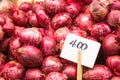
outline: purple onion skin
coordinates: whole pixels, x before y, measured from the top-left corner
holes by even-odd
[[[6,20],[1,14],[0,19],[0,25],[3,26],[6,22]]]
[[[53,56],[49,56],[45,58],[44,58],[42,62],[41,69],[45,74],[47,74],[54,71],[58,71],[58,72],[62,70],[63,66],[63,65],[59,59]]]
[[[56,54],[56,46],[57,44],[55,39],[51,37],[47,36],[45,36],[42,40],[40,46],[40,48],[44,56],[52,56]]]
[[[0,41],[2,41],[4,37],[4,32],[2,26],[0,26]]]
[[[102,41],[106,35],[107,35],[112,32],[111,27],[107,24],[103,22],[99,22],[101,23],[97,23],[93,25],[92,26],[90,33],[91,31],[91,36],[95,37],[97,40]]]
[[[2,70],[2,75],[5,79],[6,80],[18,80],[23,78],[25,73],[25,67],[23,65],[16,61],[9,61],[9,62],[5,64]]]
[[[120,21],[119,23],[120,14],[119,16],[120,12],[119,10],[111,10],[108,15],[107,19],[107,23],[113,28],[118,29],[120,26]]]
[[[110,10],[120,10],[120,1],[118,0],[112,0],[111,4],[110,5]]]
[[[120,56],[114,55],[116,56],[111,56],[106,59],[106,65],[112,70],[115,75],[120,77]]]
[[[52,23],[52,27],[56,30],[61,27],[67,27],[65,26],[70,27],[72,24],[72,19],[69,13],[66,12],[62,12],[57,14],[52,18],[52,22],[50,23]]]
[[[66,75],[69,79],[76,80],[77,72],[77,67],[75,65],[69,64],[65,66],[64,67],[62,71],[63,74],[67,74]]]
[[[50,18],[46,12],[44,10],[40,9],[38,11],[37,9],[35,13],[37,18],[37,19],[40,25],[45,28],[48,28],[48,24],[50,23]]]
[[[45,80],[67,80],[67,76],[66,75],[59,72],[51,72],[46,76]]]
[[[24,44],[28,44],[32,45],[37,46],[39,45],[42,39],[42,34],[39,30],[38,28],[25,28],[25,29],[21,31],[20,35],[20,39]]]
[[[24,65],[24,66],[29,67],[36,67],[40,65],[43,59],[43,55],[41,51],[36,47],[31,45],[25,45],[23,46],[19,48],[18,47],[17,53],[17,57],[16,57],[18,61]]]
[[[66,4],[64,0],[46,0],[45,3],[45,5],[46,11],[52,15],[62,12],[66,11],[65,10],[65,8]]]
[[[20,4],[22,5],[19,6],[19,9],[25,12],[29,12],[27,11],[32,10],[32,4],[28,2],[24,2]]]
[[[115,34],[111,34],[113,33],[109,34],[106,36],[105,37],[103,40],[102,45],[103,52],[104,52],[106,56],[116,55],[119,54],[120,49],[120,45],[118,36]]]
[[[109,12],[109,10],[108,6],[103,3],[104,2],[97,1],[93,1],[90,5],[90,9],[89,10],[93,20],[96,21],[101,21],[105,20],[105,19]]]
[[[65,39],[67,35],[70,31],[69,28],[65,27],[60,27],[62,28],[58,28],[54,33],[54,37],[58,43],[59,42],[62,40],[66,40]]]
[[[110,80],[113,75],[113,74],[107,66],[99,64],[96,65],[92,68],[87,70],[83,75],[84,80]]]
[[[2,53],[0,53],[0,71],[1,71],[5,64],[6,64],[7,60],[6,58],[8,58]],[[1,73],[2,72],[0,72],[0,73]]]
[[[44,80],[45,76],[40,70],[41,69],[35,68],[29,68],[25,73],[25,80]]]

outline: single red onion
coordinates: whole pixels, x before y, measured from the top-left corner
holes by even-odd
[[[5,79],[6,80],[15,80],[22,79],[24,77],[25,71],[25,67],[17,61],[9,61],[9,62],[5,64],[2,70],[2,75]]]
[[[67,27],[60,27],[62,28],[58,28],[54,33],[54,38],[55,38],[57,42],[61,42],[60,41],[65,39],[67,35],[70,31]]]
[[[97,40],[102,41],[106,35],[107,35],[112,32],[111,28],[108,24],[103,22],[98,22],[100,23],[97,23],[93,25],[92,26],[90,33],[91,33],[91,36],[95,37]]]
[[[39,27],[40,26],[36,16],[35,13],[33,13],[27,18],[30,20],[28,20],[30,24],[34,27]]]
[[[112,56],[109,56],[106,60],[106,65],[113,71],[115,75],[120,76],[120,56],[116,55]]]
[[[65,8],[66,5],[64,0],[45,0],[45,5],[46,11],[52,15],[54,15],[58,13],[62,12],[66,9]]]
[[[61,27],[70,27],[72,24],[72,19],[69,13],[65,12],[61,12],[63,13],[59,13],[55,15],[52,19],[52,26],[55,30]]]
[[[85,30],[90,30],[92,25],[93,25],[93,22],[90,14],[88,13],[80,13],[75,19],[74,21],[75,25],[79,27],[80,29]]]
[[[39,28],[25,28],[25,29],[21,31],[20,36],[20,40],[25,44],[29,44],[37,46],[39,45],[42,39],[42,35],[40,31],[39,32]]]
[[[45,7],[41,5],[39,4],[41,3],[33,3],[32,7],[32,11],[35,12],[40,9],[43,10],[45,10]]]
[[[76,80],[77,72],[77,67],[74,65],[69,64],[65,66],[64,65],[62,72],[63,74],[67,74],[66,75],[69,79]]]
[[[16,57],[18,61],[24,65],[24,66],[31,67],[36,67],[40,65],[43,59],[43,54],[42,53],[37,47],[29,45],[25,45],[23,46],[19,48],[18,47],[17,53],[17,57]]]
[[[116,76],[114,76],[110,79],[113,80],[120,80],[120,77]]]
[[[25,12],[29,12],[27,11],[32,10],[32,4],[29,2],[24,2],[20,4],[19,9]]]
[[[0,19],[0,25],[3,26],[6,22],[6,20],[1,14]]]
[[[107,23],[113,28],[119,28],[120,26],[120,21],[119,23],[120,14],[119,16],[120,12],[119,10],[111,10],[108,15],[107,19]]]
[[[113,75],[113,74],[107,66],[99,64],[96,65],[92,68],[87,70],[83,75],[84,80],[110,80]]]
[[[44,10],[40,9],[35,12],[37,19],[39,23],[42,27],[47,28],[49,23],[50,23],[50,17],[49,16]]]
[[[120,1],[118,0],[111,0],[110,9],[111,10],[120,10]]]
[[[89,10],[93,20],[96,21],[100,21],[105,20],[106,17],[109,12],[109,10],[108,6],[103,3],[104,2],[97,1],[93,1],[90,5],[90,6]]]
[[[12,36],[13,35],[15,31],[15,27],[13,23],[9,22],[8,22],[4,24],[3,27],[3,31],[8,35]]]
[[[17,49],[22,46],[22,44],[19,37],[14,37],[10,39],[9,46],[10,53],[15,57],[17,56]]]
[[[26,13],[21,10],[18,10],[14,11],[13,15],[13,19],[16,25],[21,26],[25,26],[27,23],[28,19],[26,15]]]
[[[58,71],[58,72],[62,70],[63,66],[63,65],[60,60],[56,57],[52,56],[47,56],[49,57],[44,58],[42,62],[41,69],[45,74],[47,74],[54,71]]]
[[[4,13],[6,14],[0,14],[0,16],[4,17],[6,23],[7,22],[12,22],[13,24],[13,19],[11,15],[8,13]]]
[[[25,80],[44,80],[45,76],[40,70],[41,69],[35,68],[29,68],[25,73]]]
[[[120,45],[119,40],[116,34],[111,34],[113,33],[109,34],[106,36],[105,37],[102,42],[102,48],[105,54],[105,55],[109,56],[110,55],[115,55],[119,54],[120,49]]]
[[[0,41],[2,41],[4,37],[4,32],[2,26],[0,26]]]
[[[74,18],[78,15],[81,10],[81,5],[79,3],[75,2],[70,2],[72,3],[67,4],[65,8],[65,11],[69,13],[70,13],[71,17]]]
[[[62,73],[58,72],[51,72],[46,76],[45,80],[67,80],[68,79],[66,75]]]
[[[57,44],[55,39],[51,37],[47,36],[45,36],[42,40],[40,44],[40,48],[44,56],[52,56],[56,54],[56,46]]]
[[[74,26],[72,26],[70,30],[70,33],[83,37],[87,37],[88,35],[86,31],[82,30],[78,27]]]

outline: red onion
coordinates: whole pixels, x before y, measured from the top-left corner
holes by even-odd
[[[5,22],[12,22],[13,24],[13,19],[11,15],[8,13],[4,13],[6,14],[0,14],[0,16],[4,17],[5,18]]]
[[[57,42],[61,42],[60,41],[65,39],[67,35],[70,31],[67,27],[60,27],[62,28],[58,28],[54,33],[54,36]]]
[[[90,12],[91,15],[93,20],[96,21],[100,21],[104,20],[109,12],[108,6],[103,3],[103,2],[98,1],[94,1],[90,4],[90,10],[89,8]]]
[[[6,20],[1,14],[0,19],[0,25],[3,26],[6,22]]]
[[[59,72],[53,72],[49,73],[46,77],[45,80],[67,80],[67,76],[66,75]]]
[[[49,16],[44,10],[40,9],[35,12],[37,19],[39,23],[42,27],[47,28],[49,23],[50,23],[50,17]]]
[[[24,31],[24,27],[20,26],[15,26],[15,36],[20,36],[20,35],[22,31],[23,29]]]
[[[80,27],[80,29],[85,30],[90,30],[92,25],[93,25],[93,22],[90,14],[86,13],[81,13],[75,18],[74,22],[76,26]]]
[[[65,0],[45,0],[45,5],[46,11],[52,15],[62,12],[65,10],[65,5],[66,5],[64,1]]]
[[[15,10],[17,11],[14,11],[13,15],[13,19],[16,25],[21,26],[25,26],[27,23],[28,19],[25,13],[26,12],[24,12],[20,10]]]
[[[41,69],[35,68],[29,68],[25,73],[25,80],[44,80],[44,76],[45,78],[44,74],[39,70]]]
[[[33,3],[32,7],[32,11],[35,12],[40,9],[43,10],[45,10],[45,7],[41,5],[39,4],[41,3]]]
[[[2,0],[0,3],[0,15],[1,13],[5,14],[3,13],[7,13],[11,14],[13,12],[14,8],[13,9],[14,4],[8,0]]]
[[[92,26],[90,33],[91,33],[91,36],[95,37],[97,40],[102,41],[106,35],[109,35],[107,34],[111,33],[111,29],[109,25],[103,22],[99,22],[101,23],[97,23],[93,25]]]
[[[59,13],[55,15],[52,19],[52,26],[55,30],[61,27],[67,27],[65,26],[70,27],[72,24],[72,18],[71,18],[69,13],[63,12],[61,13]]]
[[[2,53],[0,51],[0,71],[2,71],[3,66],[5,65],[7,61],[7,57]],[[0,72],[0,73],[1,73],[2,72]]]
[[[7,63],[6,63],[3,68],[2,71],[2,75],[5,79],[6,80],[13,80],[22,79],[24,76],[25,71],[25,67],[23,65],[16,61],[11,61]]]
[[[60,60],[56,57],[52,56],[47,56],[49,57],[44,58],[42,62],[41,69],[45,74],[47,74],[54,71],[61,71],[63,67],[63,65]]]
[[[120,77],[116,76],[115,76],[110,79],[112,80],[120,80]]]
[[[70,33],[83,37],[87,37],[88,35],[86,31],[82,30],[78,27],[74,26],[72,26],[70,30]]]
[[[105,37],[103,40],[102,45],[103,50],[105,54],[105,55],[109,56],[110,55],[114,55],[119,54],[120,48],[120,44],[116,34],[111,34],[113,33],[109,34],[106,36]]]
[[[22,31],[21,31],[20,35],[20,39],[24,44],[28,44],[35,45],[35,46],[39,45],[42,39],[42,35],[38,28],[26,28]]]
[[[120,1],[118,0],[112,0],[110,6],[110,10],[120,10]]]
[[[81,10],[81,5],[79,3],[75,2],[73,2],[69,3],[65,8],[65,11],[69,13],[70,13],[71,17],[74,18],[78,15]]]
[[[99,65],[96,65],[92,68],[87,70],[83,75],[84,80],[110,80],[110,79],[113,75],[113,74],[107,66],[98,64]]]
[[[120,11],[118,10],[110,10],[112,11],[108,14],[107,21],[110,26],[114,28],[119,28],[120,24],[119,20],[120,16],[119,13],[120,15]]]
[[[89,5],[95,0],[81,0],[85,3],[83,4]]]
[[[0,80],[5,80],[4,77],[0,77]]]
[[[37,3],[44,7],[45,7],[45,0],[34,0],[33,3]]]
[[[32,9],[32,4],[28,2],[24,2],[20,4],[19,9],[25,12],[27,12]]]
[[[30,24],[34,27],[39,27],[40,26],[36,16],[35,13],[33,13],[27,18],[30,20],[28,20]]]
[[[115,75],[120,76],[120,56],[116,55],[115,56],[111,56],[106,59],[106,65],[113,71]]]
[[[67,74],[66,75],[69,79],[76,80],[77,72],[77,67],[75,65],[69,64],[65,66],[64,67],[62,71],[63,74]]]
[[[25,66],[30,67],[36,67],[40,65],[43,59],[43,54],[42,53],[37,47],[29,45],[25,45],[23,46],[19,48],[18,47],[17,53],[17,57],[16,57],[20,63],[21,63]]]
[[[50,36],[45,36],[42,40],[40,46],[40,48],[44,56],[52,56],[56,54],[56,44],[57,44],[54,38],[48,37]]]
[[[6,34],[11,36],[12,35],[13,35],[15,31],[15,27],[13,23],[9,22],[8,22],[3,25],[3,29]]]
[[[4,32],[2,26],[0,26],[0,41],[3,40],[4,36]]]

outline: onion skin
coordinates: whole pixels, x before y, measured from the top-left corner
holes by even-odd
[[[45,7],[47,12],[53,15],[61,12],[64,12],[65,8],[66,5],[64,0],[45,0]]]
[[[66,75],[59,72],[53,72],[49,73],[46,77],[45,80],[67,80],[67,76]]]
[[[120,77],[120,56],[114,55],[116,56],[111,56],[106,59],[106,65],[113,71],[115,75]]]
[[[120,1],[118,0],[112,0],[111,4],[110,5],[110,10],[120,10]]]
[[[74,65],[69,64],[65,66],[64,67],[62,71],[63,74],[67,74],[66,75],[69,79],[76,80],[77,72],[77,67]]]
[[[1,14],[0,19],[0,25],[3,26],[6,22],[6,20]]]
[[[2,41],[4,37],[4,32],[2,26],[0,26],[0,41]]]
[[[29,68],[25,73],[25,80],[44,80],[45,76],[44,78],[44,74],[39,70],[41,69],[35,68]]]
[[[52,23],[51,21],[52,25],[52,27],[56,30],[61,27],[67,27],[65,26],[70,27],[72,24],[72,19],[69,13],[63,12],[61,13],[59,13],[55,15],[52,19]]]
[[[109,12],[109,10],[108,6],[103,3],[99,1],[93,1],[90,5],[90,9],[89,10],[93,20],[96,21],[100,21],[104,20]]]
[[[32,45],[37,46],[39,45],[42,39],[42,35],[38,28],[26,28],[22,31],[21,31],[20,35],[20,39],[24,44],[28,44]]]
[[[2,71],[2,76],[6,79],[4,80],[9,80],[22,79],[24,77],[25,71],[25,67],[23,65],[16,61],[11,61],[7,63],[6,63],[3,68]]]
[[[108,15],[107,19],[107,23],[113,28],[118,29],[120,26],[120,22],[119,21],[120,15],[117,14],[120,14],[120,11],[118,10],[111,10],[111,11]]]
[[[29,12],[27,11],[32,10],[32,4],[28,2],[24,2],[20,4],[19,9],[25,12]]]
[[[59,42],[62,40],[66,40],[65,39],[67,35],[70,31],[67,27],[60,27],[62,28],[58,28],[54,33],[54,37],[58,43]]]
[[[120,49],[120,45],[119,40],[117,37],[119,37],[115,34],[111,34],[113,33],[109,34],[106,36],[105,37],[102,42],[102,46],[103,52],[104,52],[106,56],[116,55],[119,54]],[[111,45],[112,45],[112,46],[111,47]]]
[[[115,76],[110,79],[112,80],[119,80],[120,78],[120,77],[116,76]]]
[[[93,24],[93,22],[90,14],[88,13],[81,13],[75,18],[74,23],[74,24],[80,28],[80,29],[85,30],[86,30],[86,31],[91,29],[91,27]]]
[[[24,66],[29,67],[36,67],[40,65],[43,59],[43,54],[42,53],[37,47],[29,45],[25,45],[17,49],[17,57],[16,57],[18,61],[24,65]]]
[[[95,65],[92,69],[88,69],[83,75],[84,80],[110,80],[110,79],[113,75],[113,74],[107,66],[98,64],[99,65]]]
[[[56,54],[56,46],[57,44],[55,39],[51,37],[47,36],[45,36],[42,40],[40,45],[41,47],[40,48],[44,56],[52,56]]]
[[[95,23],[97,24],[92,25],[91,31],[89,32],[91,32],[91,36],[95,37],[97,40],[102,41],[107,34],[108,36],[108,34],[112,32],[110,31],[112,31],[110,26],[106,23],[102,22],[98,22],[100,23]]]
[[[0,52],[0,71],[2,71],[2,70],[4,66],[7,62],[7,59],[5,58],[7,58],[4,54]],[[1,72],[0,73],[1,75]]]
[[[58,72],[62,70],[63,66],[63,65],[59,59],[53,56],[49,56],[45,58],[44,58],[42,62],[41,69],[45,74],[47,74],[54,71],[58,71]]]

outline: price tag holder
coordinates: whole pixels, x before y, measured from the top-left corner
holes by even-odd
[[[82,54],[82,58],[81,62],[82,60],[81,64],[87,67],[92,68],[93,68],[94,64],[98,54],[101,44],[95,41],[87,39],[71,33],[68,33],[68,34],[65,40],[62,51],[61,52],[60,57],[61,57],[74,62],[77,63],[78,61],[77,62],[78,57],[77,59],[78,54],[78,50],[81,50]]]

